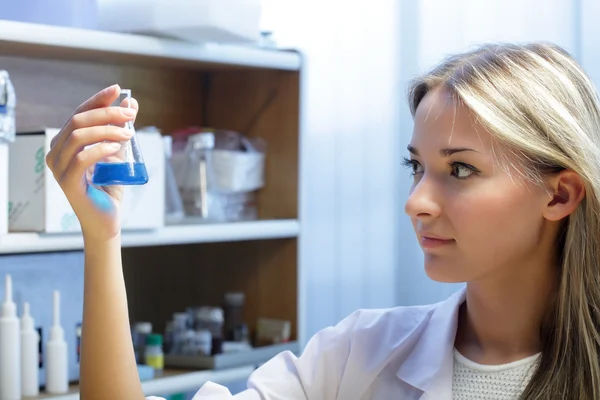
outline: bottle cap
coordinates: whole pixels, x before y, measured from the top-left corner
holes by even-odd
[[[225,294],[225,303],[230,306],[237,306],[239,307],[244,305],[245,298],[245,294],[242,292],[229,292]]]
[[[146,341],[146,345],[149,346],[161,346],[163,342],[163,338],[161,334],[151,334],[147,336]]]
[[[146,334],[151,334],[152,332],[152,324],[149,322],[139,322],[135,324],[135,328],[134,328],[137,333]]]
[[[30,310],[28,301],[23,304],[23,314],[21,318],[21,330],[24,331],[30,331],[35,329],[35,326],[34,321],[30,314]]]
[[[208,315],[208,321],[211,322],[215,322],[220,323],[224,322],[224,313],[223,309],[218,307],[215,307],[210,309],[210,311]]]
[[[176,321],[187,321],[189,317],[188,313],[183,313],[179,312],[173,314],[173,320]]]
[[[64,331],[60,324],[60,292],[56,290],[53,293],[53,323],[50,330],[50,334],[49,341],[64,341]]]
[[[8,273],[5,277],[5,294],[4,301],[2,305],[2,313],[1,313],[3,317],[16,317],[16,306],[12,299],[13,295],[12,290],[12,281],[11,277]]]

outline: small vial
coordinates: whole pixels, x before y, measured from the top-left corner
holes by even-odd
[[[146,337],[145,358],[145,364],[155,369],[156,372],[162,372],[164,368],[164,355],[162,346],[163,342],[163,337],[159,334],[151,334]]]
[[[129,121],[121,127],[129,129],[135,133],[129,140],[121,142],[121,149],[115,154],[109,157],[105,160],[96,164],[92,178],[92,183],[99,186],[120,185],[145,185],[149,180],[146,167],[142,155],[141,150],[136,138],[133,122]],[[131,90],[127,89],[122,89],[117,102],[112,106],[127,107],[131,107]]]
[[[139,364],[144,364],[144,359],[145,349],[147,338],[152,332],[153,328],[151,322],[137,322],[134,326],[132,330],[132,336],[136,361]]]

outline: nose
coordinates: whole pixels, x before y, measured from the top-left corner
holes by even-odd
[[[430,178],[424,176],[418,181],[416,181],[411,190],[405,205],[405,213],[411,218],[419,219],[440,217],[441,212],[441,203],[439,197],[439,192],[436,188],[435,182]]]

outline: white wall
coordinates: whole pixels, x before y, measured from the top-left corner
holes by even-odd
[[[580,40],[580,54],[582,65],[600,90],[600,22],[599,18],[600,14],[600,0],[579,0],[580,5],[580,17],[581,21],[578,36]]]
[[[321,1],[265,0],[265,28],[274,29],[281,45],[290,44],[305,51],[306,59],[302,126],[304,137],[301,147],[302,216],[301,267],[302,273],[301,310],[304,340],[324,326],[334,324],[359,307],[387,307],[396,303],[395,285],[397,268],[398,216],[402,209],[398,195],[398,162],[400,93],[398,89],[401,47],[398,32],[399,13],[397,0],[378,0],[378,7],[372,7],[372,3],[337,0]]]
[[[472,46],[485,42],[509,42],[550,41],[562,46],[579,58],[581,54],[579,17],[581,13],[578,0],[512,0],[492,1],[470,0],[422,0],[415,2],[408,0],[403,2],[403,39],[401,44],[404,49],[402,67],[406,73],[401,77],[406,82],[415,72],[423,72],[439,62],[449,54],[465,50]],[[445,298],[460,286],[435,283],[428,279],[420,266],[422,258],[420,253],[412,248],[413,242],[407,239],[400,246],[405,247],[406,257],[401,259],[399,266],[397,288],[397,304],[408,305],[435,302]],[[404,111],[402,115],[402,150],[409,141],[412,121],[408,112]],[[598,7],[598,0],[582,0],[589,3],[589,8]],[[408,231],[409,227],[404,221],[400,221],[402,233]],[[591,26],[593,18],[598,15],[597,11],[589,17]],[[596,63],[600,63],[600,56],[595,55]],[[594,38],[600,38],[600,32],[596,32]]]
[[[600,84],[600,0],[376,0],[372,2],[332,0],[263,0],[265,28],[274,30],[281,44],[300,48],[306,53],[307,61],[302,129],[305,135],[302,145],[302,242],[301,247],[303,340],[325,326],[333,324],[357,308],[426,303],[442,300],[459,286],[433,283],[425,275],[422,268],[422,254],[415,240],[410,223],[403,210],[410,183],[409,173],[401,168],[400,160],[410,139],[413,124],[404,97],[408,80],[438,62],[446,55],[485,41],[552,41],[564,47],[581,60],[592,77]]]

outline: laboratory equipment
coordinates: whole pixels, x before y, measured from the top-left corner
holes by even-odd
[[[152,333],[153,327],[150,322],[137,322],[133,327],[132,332],[132,336],[136,360],[138,364],[144,364],[145,360],[144,359],[145,349],[147,337]]]
[[[22,378],[22,396],[27,397],[36,397],[39,393],[39,377],[38,373],[39,367],[39,347],[40,337],[35,327],[34,319],[31,317],[29,303],[25,302],[23,306],[23,313],[21,319],[21,356]]]
[[[147,183],[149,178],[140,147],[136,137],[133,121],[128,121],[122,127],[135,132],[129,140],[121,142],[121,149],[115,154],[96,164],[92,178],[92,183],[99,186],[120,185],[143,185]],[[131,90],[127,89],[122,89],[118,99],[113,106],[127,107],[131,107]]]
[[[210,150],[214,149],[215,141],[214,132],[202,132],[189,136],[185,151],[185,158],[184,171],[180,185],[180,189],[185,211],[189,215],[196,215],[206,219],[208,218],[208,178],[207,165]]]
[[[217,222],[251,220],[257,218],[255,191],[264,186],[265,144],[263,140],[250,140],[237,132],[211,129],[204,129],[200,132],[188,135],[186,146],[181,157],[172,156],[174,170],[183,202],[186,215],[194,220]]]
[[[185,217],[185,213],[183,203],[171,162],[172,154],[172,136],[165,135],[167,136],[163,136],[165,155],[165,216],[169,222],[173,223],[181,220]]]
[[[242,292],[229,292],[225,294],[225,303],[224,307],[225,317],[225,322],[224,326],[225,332],[225,339],[228,341],[234,341],[238,342],[246,339],[246,334],[247,328],[244,323],[243,316],[245,298],[245,294]]]
[[[50,330],[50,336],[46,346],[46,361],[45,366],[46,378],[45,387],[47,392],[51,394],[63,394],[68,392],[69,387],[68,364],[67,344],[64,338],[64,331],[60,324],[60,295],[59,291],[53,291],[53,324]]]
[[[20,348],[20,331],[19,320],[16,314],[16,307],[12,297],[12,282],[10,274],[5,276],[5,294],[0,316],[0,399],[5,400],[21,400],[21,368],[20,363],[21,359]]]
[[[10,167],[9,162],[9,148],[15,140],[16,126],[15,112],[16,100],[15,90],[7,71],[0,69],[0,204],[8,204],[8,213],[0,213],[0,235],[8,233],[9,227],[9,215],[13,213],[14,209],[9,201],[10,190],[9,185],[10,180],[9,171]],[[12,148],[10,148],[10,158],[13,158]]]
[[[162,347],[163,341],[162,335],[158,334],[151,334],[146,337],[145,357],[145,364],[153,368],[156,372],[160,373],[164,368],[164,355]]]

